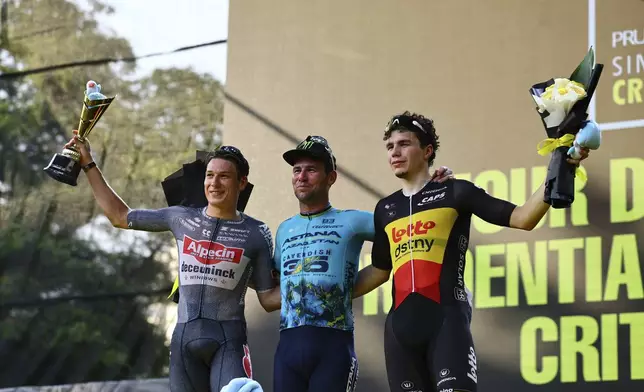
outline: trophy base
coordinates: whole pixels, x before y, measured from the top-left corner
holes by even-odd
[[[81,167],[79,162],[64,154],[56,153],[48,165],[43,169],[50,177],[59,182],[72,186],[77,186],[77,179],[80,173]]]

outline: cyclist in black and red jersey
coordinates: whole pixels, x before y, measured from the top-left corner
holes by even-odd
[[[492,224],[531,231],[545,214],[550,206],[543,201],[544,184],[521,207],[493,197],[471,182],[457,179],[439,183],[431,182],[428,167],[432,165],[439,143],[432,120],[420,115],[407,112],[392,118],[385,130],[384,136],[390,165],[395,176],[402,180],[402,188],[377,202],[374,214],[375,236],[372,251],[372,266],[357,282],[353,291],[359,295],[366,293],[388,280],[393,269],[393,303],[385,324],[385,355],[390,391],[455,392],[477,392],[477,361],[469,323],[469,306],[464,280],[465,256],[468,245],[472,214]],[[568,159],[570,163],[578,165],[580,160]],[[588,150],[584,150],[581,160],[588,156]]]

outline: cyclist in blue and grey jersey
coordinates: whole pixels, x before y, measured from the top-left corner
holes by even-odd
[[[93,160],[88,141],[82,142],[75,136],[66,146],[76,145],[80,153],[80,163],[86,174],[97,202],[114,227],[154,232],[171,231],[175,237],[179,258],[179,288],[178,319],[172,338],[170,350],[170,385],[172,391],[219,391],[234,378],[252,378],[252,369],[247,341],[244,299],[248,285],[255,288],[260,302],[267,311],[280,309],[279,296],[272,274],[272,236],[266,224],[236,210],[239,195],[246,185],[249,168],[248,162],[236,147],[225,146],[218,149],[208,158],[204,187],[208,205],[202,208],[175,206],[155,210],[131,209],[109,186]]]
[[[329,190],[337,179],[336,160],[326,140],[319,136],[309,136],[294,149],[283,154],[284,160],[293,167],[292,186],[300,206],[300,213],[282,222],[277,230],[274,259],[274,266],[280,276],[281,304],[280,338],[275,356],[274,371],[274,390],[279,392],[354,391],[357,382],[358,364],[354,349],[352,301],[354,296],[353,288],[359,273],[359,257],[364,241],[372,241],[374,236],[374,221],[372,212],[353,210],[342,210],[332,207],[329,201]]]

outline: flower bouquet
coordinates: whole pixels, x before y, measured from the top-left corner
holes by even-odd
[[[567,162],[570,155],[578,159],[578,151],[581,146],[595,149],[599,147],[598,142],[585,145],[577,138],[579,131],[583,129],[598,130],[597,124],[591,121],[587,121],[587,110],[598,83],[604,64],[595,64],[595,54],[592,46],[582,61],[577,67],[569,78],[553,78],[531,87],[530,92],[535,103],[548,137],[538,145],[538,153],[542,155],[552,154],[548,170],[545,188],[544,201],[554,208],[568,208],[574,200],[574,181],[577,167]]]

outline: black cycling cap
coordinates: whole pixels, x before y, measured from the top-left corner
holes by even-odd
[[[292,166],[293,166],[298,158],[303,157],[309,157],[323,162],[327,171],[331,171],[336,170],[336,159],[326,139],[320,136],[313,136],[309,135],[305,140],[298,144],[296,148],[285,152],[283,155],[284,160]]]

